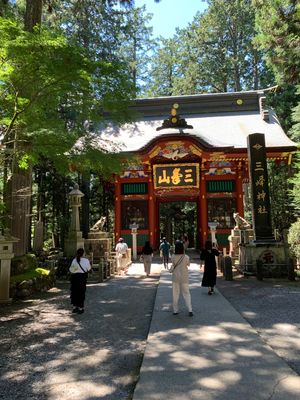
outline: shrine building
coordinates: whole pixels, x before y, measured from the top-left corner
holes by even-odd
[[[244,216],[245,197],[248,191],[249,177],[247,146],[248,135],[256,133],[264,133],[267,157],[279,163],[291,164],[292,153],[296,151],[296,144],[287,137],[273,111],[265,108],[265,91],[249,91],[247,92],[221,93],[140,99],[136,100],[132,107],[137,116],[135,122],[126,124],[119,128],[117,139],[123,146],[124,156],[133,155],[136,159],[135,165],[115,178],[115,238],[123,237],[127,244],[131,247],[131,224],[138,223],[138,250],[149,240],[154,249],[159,246],[160,238],[165,235],[171,243],[183,234],[187,234],[190,241],[190,247],[200,248],[209,237],[209,222],[218,222],[216,239],[220,247],[228,246],[228,238],[234,225],[233,213],[238,212],[240,216]],[[104,138],[116,141],[110,128],[103,133]]]

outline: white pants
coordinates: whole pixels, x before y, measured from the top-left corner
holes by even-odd
[[[173,291],[173,312],[178,312],[178,304],[180,293],[181,292],[183,296],[186,306],[189,312],[192,312],[191,295],[190,297],[189,285],[188,283],[184,283],[174,282],[174,280],[172,285]]]

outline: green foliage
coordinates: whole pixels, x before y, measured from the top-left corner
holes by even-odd
[[[291,252],[293,253],[295,257],[300,258],[300,219],[299,219],[294,223],[292,224],[289,230],[288,237],[288,242],[290,246]]]
[[[148,66],[151,61],[151,57],[154,46],[154,41],[152,38],[152,34],[153,28],[148,26],[148,24],[152,17],[152,14],[145,14],[146,7],[144,6],[140,8],[130,8],[121,13],[121,22],[118,37],[119,44],[118,46],[117,55],[126,63],[128,70],[128,74],[134,85],[136,90],[136,96],[141,93],[148,80]]]
[[[299,82],[300,70],[300,59],[299,55],[300,41],[299,30],[300,32],[300,3],[296,0],[253,0],[256,10],[256,27],[258,34],[255,40],[260,49],[264,51],[266,61],[268,66],[274,73],[276,78],[276,82],[280,84],[294,84]]]
[[[290,133],[293,139],[297,141],[299,144],[300,140],[300,100],[299,102],[300,94],[300,85],[296,86],[297,104],[293,109],[292,114],[292,120],[294,123],[293,127],[291,128]]]
[[[6,144],[14,142],[14,156],[22,160],[20,165],[27,166],[24,162],[24,154],[28,155],[27,161],[34,163],[38,162],[40,155],[46,155],[61,168],[67,168],[67,152],[71,150],[77,139],[84,134],[83,127],[85,121],[101,121],[104,117],[104,112],[109,112],[112,119],[122,122],[130,116],[124,103],[128,100],[131,94],[132,85],[126,81],[122,64],[115,61],[106,61],[90,58],[88,53],[84,48],[65,38],[59,30],[53,29],[41,28],[38,33],[25,33],[15,21],[1,18],[0,23],[0,35],[3,39],[0,49],[0,58],[2,63],[0,73],[0,124],[4,124],[5,128],[4,132]]]
[[[25,271],[34,269],[35,267],[36,269],[36,256],[33,254],[28,253],[28,254],[21,256],[17,256],[12,259],[11,263],[12,267],[12,271],[17,270]]]
[[[193,21],[186,29],[178,30],[174,37],[167,40],[161,39],[152,63],[151,72],[153,76],[148,92],[152,95],[180,95],[207,92],[224,92],[257,89],[275,84],[273,75],[267,70],[262,58],[262,52],[253,46],[253,39],[255,35],[255,9],[249,1],[245,0],[224,1],[220,0],[210,0],[208,4],[208,8],[204,13],[196,15]]]
[[[272,228],[277,229],[281,232],[289,227],[291,223],[295,221],[295,213],[293,207],[292,202],[286,199],[292,198],[290,196],[291,185],[289,181],[290,171],[290,167],[283,162],[282,163],[269,160],[268,163],[268,168],[269,188],[270,194],[271,208]]]
[[[27,280],[31,280],[31,279],[43,276],[47,276],[50,274],[50,270],[42,268],[35,268],[33,269],[27,271],[27,272],[20,274],[12,276],[11,277],[10,279],[11,283],[18,283]]]

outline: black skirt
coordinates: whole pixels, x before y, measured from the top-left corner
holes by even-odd
[[[209,265],[211,266],[205,266],[204,268],[204,272],[202,282],[202,286],[205,287],[212,287],[216,285],[216,281],[217,271],[215,266]]]
[[[70,294],[71,304],[75,307],[83,308],[84,306],[86,287],[87,278],[87,274],[85,273],[75,273],[71,274],[71,281]]]
[[[216,249],[212,249],[211,252],[205,249],[201,251],[200,260],[204,260],[205,264],[204,265],[204,272],[202,282],[202,286],[207,287],[212,287],[216,285],[217,270],[216,265],[216,261],[215,257],[219,255],[219,253]]]

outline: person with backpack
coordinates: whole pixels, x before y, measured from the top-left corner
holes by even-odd
[[[162,241],[159,248],[160,253],[163,259],[163,263],[165,268],[169,267],[168,266],[169,261],[170,245],[168,241],[167,243],[166,237],[163,237]]]
[[[90,261],[86,258],[83,257],[84,253],[84,248],[79,248],[76,253],[76,257],[73,260],[69,269],[71,274],[70,281],[71,279],[70,295],[71,303],[73,307],[72,313],[82,314],[84,311],[84,303],[85,299],[86,287],[88,273],[91,269]]]

